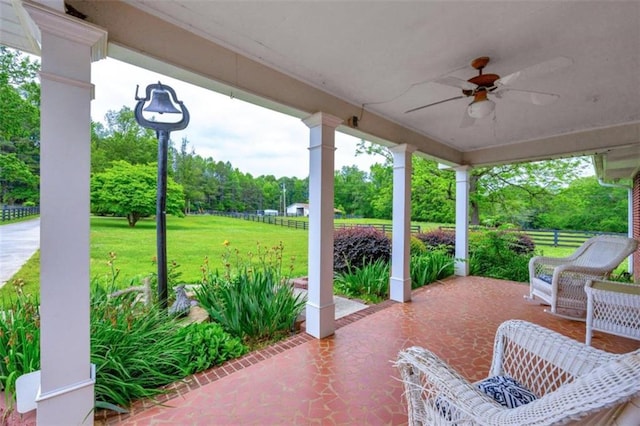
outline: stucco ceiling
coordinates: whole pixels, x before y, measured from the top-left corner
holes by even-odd
[[[312,114],[316,106],[345,120],[354,115],[360,119],[357,127],[345,126],[346,132],[368,134],[392,143],[414,143],[419,151],[450,163],[479,165],[584,154],[608,155],[609,179],[628,178],[638,167],[629,167],[629,155],[623,157],[625,171],[615,176],[616,148],[637,154],[640,136],[640,2],[578,1],[446,1],[375,1],[314,1],[310,2],[270,1],[191,1],[128,0],[124,3],[70,0],[70,4],[87,15],[87,20],[107,28],[112,44],[183,68],[229,87],[238,89],[274,108]],[[471,60],[481,55],[492,58],[483,72],[505,75],[562,57],[566,66],[515,81],[510,88],[557,94],[560,98],[551,105],[541,106],[520,102],[507,96],[496,100],[495,114],[468,127],[460,127],[469,98],[455,100],[406,114],[408,109],[461,95],[461,90],[434,81],[447,75],[466,80],[478,74],[470,65]],[[253,61],[276,73],[261,72],[252,76],[255,84],[242,84],[242,70],[237,58]],[[197,48],[183,33],[236,54],[236,69],[223,70],[225,55],[213,47]],[[282,85],[283,75],[330,97],[314,104],[297,85]],[[165,28],[141,18],[149,15],[173,26]],[[180,42],[185,53],[172,50],[173,41]],[[150,38],[165,37],[164,49]],[[207,65],[219,71],[204,72]],[[172,27],[181,28],[179,39]],[[174,58],[183,54],[193,60]],[[280,87],[271,91],[259,87]],[[395,129],[385,132],[384,126]]]

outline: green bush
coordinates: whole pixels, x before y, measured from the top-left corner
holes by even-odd
[[[417,234],[416,237],[422,241],[428,249],[445,249],[449,255],[454,255],[455,251],[455,231],[451,230],[436,229],[432,231]]]
[[[239,357],[245,354],[248,350],[246,346],[242,344],[241,340],[232,336],[223,330],[222,326],[216,323],[208,323],[193,323],[181,328],[178,332],[176,337],[184,342],[185,346],[190,349],[184,361],[186,362],[187,373],[191,374],[208,369],[212,366],[221,364],[227,360]]]
[[[422,255],[411,256],[410,265],[410,272],[412,287],[414,289],[425,285],[454,274],[454,259],[447,252],[440,250],[429,251]]]
[[[518,242],[518,236],[509,232],[498,232],[492,231],[484,233],[482,237],[474,240],[474,244],[470,252],[470,274],[475,275],[523,282],[527,282],[529,278],[528,265],[530,259],[534,253],[519,253],[514,250]]]
[[[388,262],[382,259],[367,261],[361,267],[354,267],[347,265],[346,271],[336,273],[334,279],[334,287],[337,293],[352,298],[358,298],[371,303],[377,303],[388,298],[389,292],[390,268]]]
[[[416,236],[412,235],[410,239],[410,253],[412,256],[425,254],[427,252],[427,248],[425,244],[418,238]]]
[[[374,262],[378,260],[388,263],[391,253],[391,242],[388,236],[372,227],[355,227],[336,230],[334,236],[334,272],[347,272],[348,268],[359,268],[370,262]]]

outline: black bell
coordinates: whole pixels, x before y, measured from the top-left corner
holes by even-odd
[[[150,104],[143,110],[149,112],[153,112],[162,114],[165,113],[180,113],[179,109],[176,109],[173,103],[170,98],[168,91],[161,89],[154,89],[152,92],[152,98]]]

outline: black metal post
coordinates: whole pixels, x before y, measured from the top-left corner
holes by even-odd
[[[157,189],[156,217],[157,245],[157,279],[159,303],[161,309],[167,308],[168,301],[167,272],[166,228],[166,207],[168,148],[169,132],[165,130],[158,130],[157,133],[159,146],[158,147],[158,166]]]
[[[167,179],[168,147],[170,131],[185,129],[189,122],[189,112],[182,102],[177,99],[175,92],[172,88],[159,83],[146,86],[146,97],[138,97],[138,88],[136,88],[136,97],[137,102],[134,112],[135,119],[141,126],[155,130],[158,141],[158,166],[156,212],[157,248],[157,278],[159,306],[163,309],[167,309],[168,299],[168,283],[166,247],[166,213]],[[161,114],[177,114],[182,113],[182,120],[175,122],[165,122],[145,119],[143,111]],[[145,104],[150,101],[149,107],[144,108]],[[174,102],[180,109],[175,108]]]

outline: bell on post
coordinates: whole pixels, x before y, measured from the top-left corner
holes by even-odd
[[[169,92],[164,89],[154,89],[152,92],[152,96],[150,104],[143,110],[149,112],[153,112],[161,114],[166,113],[180,113],[179,109],[176,109],[172,101],[171,101]]]

